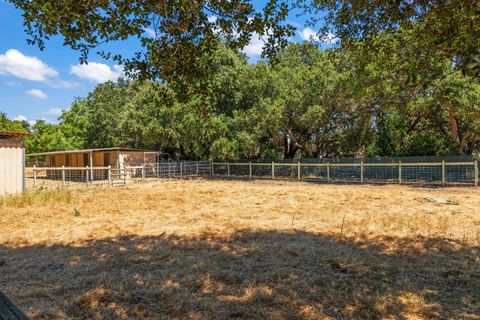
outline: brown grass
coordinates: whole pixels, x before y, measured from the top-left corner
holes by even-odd
[[[127,188],[113,188],[30,192],[18,197],[8,198],[0,204],[0,288],[34,319],[85,318],[91,319],[130,318],[211,319],[239,318],[250,319],[423,319],[446,318],[480,319],[480,192],[473,188],[420,188],[401,186],[319,185],[305,183],[261,181],[256,182],[192,180],[188,181],[166,181],[132,185]],[[423,200],[427,196],[448,197],[459,205],[443,205]]]

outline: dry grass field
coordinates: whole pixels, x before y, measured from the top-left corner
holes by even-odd
[[[428,188],[403,186],[329,185],[274,181],[183,180],[151,182],[131,185],[125,188],[98,188],[58,191],[44,190],[6,199],[0,206],[0,288],[33,319],[391,319],[480,319],[480,190],[473,188]],[[449,198],[458,204],[448,205],[424,200],[429,196]]]

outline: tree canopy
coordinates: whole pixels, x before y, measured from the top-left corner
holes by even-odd
[[[59,35],[63,37],[65,45],[80,52],[80,60],[85,63],[91,50],[100,50],[99,46],[104,43],[138,37],[140,49],[132,57],[126,57],[114,52],[100,52],[104,57],[114,59],[123,65],[128,75],[149,79],[168,79],[179,76],[200,77],[202,68],[197,68],[197,58],[214,49],[220,40],[228,46],[234,48],[243,47],[248,43],[254,34],[265,40],[264,55],[271,57],[286,43],[286,37],[292,35],[293,28],[284,22],[289,9],[286,2],[275,0],[268,0],[261,10],[256,10],[249,0],[235,0],[195,1],[183,0],[169,1],[147,0],[81,1],[59,0],[8,0],[23,11],[24,24],[29,37],[28,42],[43,49],[51,36]]]
[[[128,75],[148,79],[170,79],[174,77],[206,77],[198,58],[214,51],[219,41],[231,48],[240,48],[246,45],[253,36],[261,36],[265,43],[264,54],[274,62],[279,52],[288,42],[288,37],[292,36],[296,27],[286,21],[289,13],[308,13],[310,18],[307,24],[313,26],[324,36],[328,30],[342,39],[342,44],[347,47],[360,41],[373,45],[372,41],[380,33],[392,34],[400,30],[410,31],[424,47],[454,62],[464,73],[480,78],[480,2],[468,0],[421,0],[417,1],[405,0],[394,1],[386,0],[367,1],[361,0],[268,0],[259,8],[254,8],[253,1],[241,0],[190,1],[186,0],[169,1],[147,0],[81,1],[59,0],[7,0],[23,11],[24,24],[31,44],[44,48],[48,39],[56,35],[61,35],[66,45],[80,52],[81,61],[85,63],[91,50],[101,50],[101,44],[135,37],[139,39],[141,48],[131,57],[125,57],[116,52],[101,52],[104,57],[111,58],[124,65]]]
[[[234,160],[244,158],[248,159],[341,157],[354,155],[365,156],[455,155],[478,153],[480,133],[480,83],[465,77],[445,59],[430,60],[430,56],[418,56],[418,44],[401,38],[378,35],[378,51],[370,52],[368,60],[360,49],[354,56],[347,50],[338,49],[322,50],[312,43],[291,44],[279,52],[276,63],[260,62],[254,65],[248,64],[244,55],[218,44],[213,59],[208,58],[209,72],[200,87],[196,81],[182,84],[182,90],[178,90],[176,82],[165,83],[154,81],[121,80],[98,85],[87,97],[77,99],[59,119],[59,125],[35,124],[30,149],[38,150],[43,142],[45,149],[87,148],[124,146],[165,151],[178,158]],[[415,80],[410,79],[410,72],[420,64],[425,72],[418,72]],[[387,46],[404,47],[395,55],[386,54]]]
[[[137,37],[140,44],[138,52],[129,58],[114,52],[100,52],[104,57],[114,59],[125,66],[127,79],[98,85],[87,97],[76,99],[60,118],[58,125],[38,122],[29,129],[36,133],[27,146],[31,150],[67,149],[77,147],[127,146],[163,150],[181,158],[209,158],[214,159],[320,157],[355,155],[426,155],[471,154],[479,151],[480,120],[480,3],[468,0],[409,1],[318,0],[267,1],[260,7],[247,0],[189,1],[118,0],[110,1],[90,1],[8,0],[23,11],[24,22],[30,43],[43,48],[50,37],[60,35],[68,46],[79,51],[81,60],[87,63],[90,50],[101,50],[102,43]],[[293,12],[309,14],[307,25],[316,27],[321,36],[332,32],[341,39],[341,45],[324,51],[314,43],[295,44],[287,41],[296,28],[287,22],[287,15]],[[264,59],[251,66],[239,50],[258,34],[265,40]],[[3,121],[5,125],[28,128],[28,123]]]

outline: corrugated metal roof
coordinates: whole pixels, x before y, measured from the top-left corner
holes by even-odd
[[[85,149],[72,150],[47,152],[35,153],[28,154],[25,156],[38,156],[51,155],[62,154],[83,153],[87,153],[101,151],[128,151],[149,152],[157,152],[155,151],[150,151],[139,149],[130,148],[118,147],[113,147],[109,148],[105,148]]]
[[[0,132],[0,140],[20,141],[21,141],[27,136],[31,134],[27,132]]]

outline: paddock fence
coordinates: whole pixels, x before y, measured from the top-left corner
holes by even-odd
[[[28,167],[25,172],[26,188],[32,190],[43,188],[72,188],[107,185],[114,186],[123,186],[133,182],[137,182],[149,179],[171,179],[186,178],[203,175],[211,175],[211,162],[207,161],[177,161],[173,162],[166,162],[143,164],[130,165],[123,168],[105,167]]]
[[[212,175],[225,177],[253,179],[290,179],[310,181],[340,183],[391,183],[406,184],[410,183],[423,184],[434,184],[445,185],[449,184],[462,185],[473,185],[479,187],[479,169],[477,160],[473,161],[452,162],[448,161],[434,162],[367,162],[362,161],[349,163],[329,162],[316,163],[292,162],[232,162],[228,163],[212,162]]]
[[[384,184],[393,183],[404,184],[447,185],[470,185],[479,186],[479,165],[477,160],[467,161],[413,162],[409,161],[381,162],[368,159],[344,162],[326,161],[320,158],[320,162],[237,162],[183,161],[174,161],[131,165],[123,168],[105,167],[26,167],[25,177],[27,189],[35,190],[41,188],[71,188],[100,185],[123,186],[133,182],[139,182],[154,179],[173,179],[188,178],[200,176],[210,176],[224,178],[257,179],[280,179],[332,183],[379,183]]]

